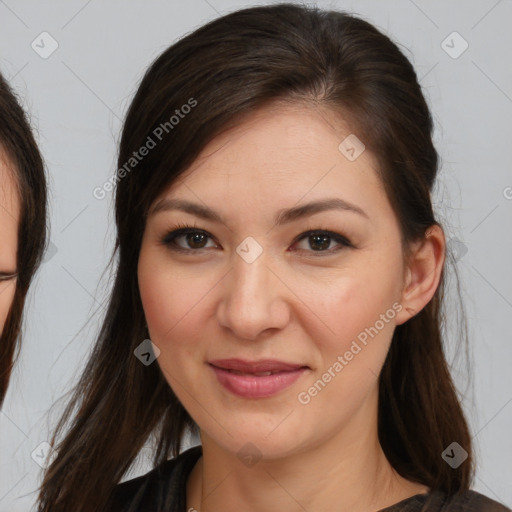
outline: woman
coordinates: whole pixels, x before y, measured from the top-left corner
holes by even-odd
[[[44,249],[46,236],[46,183],[43,162],[24,112],[13,92],[0,74],[0,270],[0,408],[6,394],[13,365],[17,343],[20,337],[23,308],[29,285],[40,263]]]
[[[172,45],[148,69],[128,112],[122,134],[116,175],[117,273],[109,307],[97,344],[56,434],[68,430],[56,447],[58,456],[46,472],[40,495],[40,511],[131,511],[418,510],[507,510],[501,505],[470,490],[473,464],[471,437],[442,351],[441,316],[445,246],[444,232],[432,213],[431,194],[439,159],[432,142],[432,120],[412,67],[394,43],[368,23],[350,15],[285,4],[241,10],[215,20]],[[153,449],[155,469],[148,474],[118,485],[147,441]],[[182,435],[198,431],[202,444],[180,454]]]

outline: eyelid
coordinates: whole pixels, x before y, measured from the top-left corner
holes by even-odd
[[[6,281],[14,278],[18,276],[19,273],[18,272],[10,274],[0,273],[0,282],[2,281]]]

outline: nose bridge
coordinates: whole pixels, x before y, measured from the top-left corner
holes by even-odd
[[[234,262],[230,285],[231,289],[230,295],[238,300],[246,300],[252,297],[253,302],[257,299],[268,299],[269,291],[268,285],[270,272],[267,266],[267,259],[263,256],[261,256],[250,263],[240,257],[235,257]],[[267,293],[263,293],[265,290]]]
[[[240,244],[237,252],[242,254],[235,255],[232,269],[223,289],[223,295],[219,311],[219,320],[222,325],[232,330],[234,335],[240,338],[254,339],[263,331],[269,328],[282,328],[288,320],[287,308],[284,299],[281,295],[284,289],[268,267],[268,258],[264,251],[254,258],[254,251],[250,257],[245,257],[242,249],[246,249],[245,256],[255,249],[249,245]]]

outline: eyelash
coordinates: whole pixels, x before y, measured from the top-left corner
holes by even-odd
[[[18,276],[18,273],[9,274],[1,273],[0,274],[0,282],[7,281],[13,279]]]
[[[213,240],[213,237],[206,231],[194,226],[183,224],[178,224],[163,237],[161,241],[162,244],[174,251],[184,253],[197,253],[210,248],[190,249],[186,249],[176,244],[176,238],[190,234],[201,234]],[[339,244],[338,248],[317,251],[301,249],[299,250],[312,253],[313,257],[319,257],[336,253],[345,248],[356,248],[347,237],[331,231],[322,229],[313,229],[305,232],[300,235],[293,241],[293,245],[309,237],[317,235],[323,235],[328,237],[333,241]]]

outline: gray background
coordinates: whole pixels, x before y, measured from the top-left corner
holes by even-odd
[[[31,510],[42,471],[30,455],[48,438],[48,431],[62,407],[59,401],[48,416],[49,407],[70,389],[88,353],[103,312],[110,277],[104,271],[112,249],[113,235],[110,194],[100,202],[91,193],[115,171],[116,145],[123,116],[145,68],[160,53],[182,35],[221,14],[250,5],[232,0],[149,1],[0,1],[0,69],[16,88],[30,114],[50,174],[52,245],[30,295],[23,348],[0,419],[0,512]],[[512,0],[444,1],[399,0],[395,2],[341,1],[316,3],[320,6],[352,11],[365,17],[398,41],[415,66],[436,121],[436,144],[444,162],[434,204],[445,226],[459,270],[468,314],[474,376],[469,381],[463,365],[455,371],[473,432],[478,464],[475,489],[512,507],[512,370],[511,318],[512,314],[512,188],[510,124],[512,109]],[[40,34],[46,30],[58,44],[58,49],[45,60],[30,46],[34,40],[40,53],[51,49],[52,40]],[[142,458],[133,474],[147,470],[148,462]],[[465,39],[470,47],[460,55]]]

